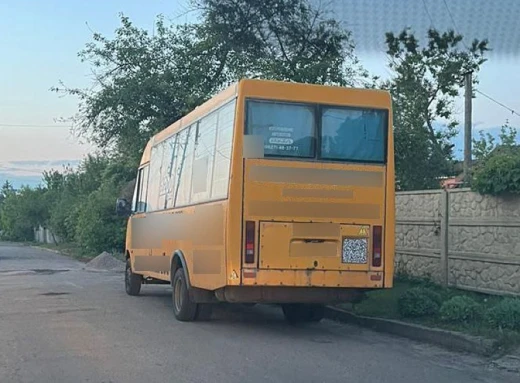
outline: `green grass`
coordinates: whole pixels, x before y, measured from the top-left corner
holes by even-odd
[[[397,308],[397,301],[402,293],[411,287],[411,284],[406,282],[395,282],[393,289],[377,290],[367,294],[367,299],[356,305],[340,305],[340,307],[353,312],[358,315],[376,317],[390,319],[396,319],[400,318]]]
[[[362,316],[399,320],[431,327],[443,329],[465,333],[471,335],[497,340],[501,350],[509,349],[516,346],[520,345],[520,332],[508,330],[508,331],[489,327],[484,319],[478,320],[473,323],[447,323],[443,321],[437,316],[433,317],[413,318],[405,318],[399,313],[398,306],[398,302],[401,295],[412,287],[421,286],[431,289],[441,295],[443,302],[454,296],[461,295],[469,296],[481,305],[483,311],[487,310],[503,299],[503,297],[465,291],[452,288],[446,288],[439,286],[427,281],[405,279],[395,280],[393,289],[376,290],[367,293],[367,299],[355,305],[349,304],[338,305],[339,307]]]

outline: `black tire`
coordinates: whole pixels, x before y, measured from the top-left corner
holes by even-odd
[[[325,306],[323,305],[311,305],[310,309],[311,313],[310,318],[310,322],[314,322],[318,323],[319,322],[324,318],[325,314]]]
[[[211,319],[213,308],[213,304],[204,303],[204,304],[199,303],[197,306],[196,320],[199,321],[208,321]]]
[[[142,276],[132,272],[130,258],[126,258],[125,277],[125,290],[127,294],[131,296],[135,296],[139,295],[141,289],[142,281]]]
[[[324,316],[325,309],[323,305],[306,304],[283,304],[282,307],[285,319],[290,323],[293,324],[311,322],[318,322],[322,320]]]
[[[172,301],[174,314],[177,320],[182,321],[191,321],[196,320],[198,305],[190,300],[186,281],[184,271],[181,267],[175,271],[171,285],[172,285]]]

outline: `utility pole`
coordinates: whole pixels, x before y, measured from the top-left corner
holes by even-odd
[[[464,184],[468,185],[470,181],[470,176],[472,161],[472,93],[473,95],[472,86],[472,74],[473,73],[469,72],[464,75],[465,83],[465,109],[464,132],[464,162],[463,166],[464,180]]]

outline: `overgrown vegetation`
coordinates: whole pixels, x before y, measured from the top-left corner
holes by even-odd
[[[520,331],[520,299],[505,298],[487,311],[485,317],[488,324],[489,325],[494,328]]]
[[[393,73],[392,79],[381,85],[391,92],[393,100],[395,147],[395,160],[398,185],[404,190],[434,189],[439,187],[439,177],[450,175],[453,171],[453,145],[450,140],[456,133],[456,128],[459,124],[454,117],[454,99],[459,95],[464,74],[470,71],[476,74],[485,60],[485,55],[488,50],[487,41],[474,40],[469,49],[461,48],[462,36],[450,31],[443,33],[432,29],[427,32],[426,44],[421,47],[416,36],[407,29],[397,35],[390,33],[386,34],[387,53],[390,59],[389,68]],[[475,74],[472,79],[477,82]]]
[[[343,307],[359,315],[395,319],[487,337],[496,339],[502,347],[520,345],[520,298],[513,298],[494,296],[439,286],[427,279],[410,278],[406,277],[395,280],[393,289],[375,291],[367,293],[367,299],[355,305],[344,305]]]
[[[34,237],[34,228],[48,220],[49,214],[48,206],[49,200],[45,189],[41,187],[33,189],[24,186],[20,191],[15,191],[7,181],[3,186],[1,192],[2,197],[0,203],[1,214],[0,217],[0,227],[3,233],[2,235],[10,240],[19,241],[31,241]]]
[[[55,236],[68,243],[76,244],[81,253],[95,255],[102,251],[123,251],[124,244],[125,221],[115,215],[114,199],[126,193],[125,198],[132,198],[124,188],[134,176],[134,169],[122,166],[120,162],[112,158],[88,156],[77,170],[65,169],[61,172],[57,171],[47,172],[43,175],[43,186],[35,189],[25,188],[15,191],[7,183],[2,190],[3,197],[0,208],[0,215],[3,231],[3,237],[10,240],[29,241],[34,240],[34,229],[41,225],[50,228]]]
[[[438,313],[442,299],[440,295],[432,290],[425,287],[420,286],[418,287],[414,287],[406,291],[399,297],[398,304],[398,311],[402,316],[414,318],[415,317],[434,316]]]
[[[80,98],[79,113],[72,119],[76,130],[107,152],[120,154],[136,163],[147,141],[152,135],[183,116],[227,85],[244,77],[306,82],[321,84],[352,85],[367,76],[359,67],[350,33],[340,27],[334,19],[326,17],[323,10],[314,7],[306,0],[271,0],[260,2],[248,0],[195,0],[194,5],[201,10],[200,23],[183,25],[167,24],[161,16],[157,20],[152,34],[133,25],[129,18],[121,15],[121,24],[112,40],[95,32],[93,39],[79,55],[80,59],[91,66],[95,77],[95,87],[84,90],[61,85],[53,91]]]
[[[454,323],[466,323],[473,322],[480,318],[482,314],[482,306],[472,298],[464,295],[459,295],[451,298],[443,303],[440,309],[440,316],[443,321]]]
[[[502,127],[498,142],[488,133],[480,132],[480,138],[474,141],[474,153],[475,157],[478,162],[473,174],[472,188],[479,193],[497,196],[512,195],[516,195],[520,194],[520,145],[516,145],[518,134],[517,129],[511,126],[507,123]]]

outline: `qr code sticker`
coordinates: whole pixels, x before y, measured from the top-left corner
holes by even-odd
[[[368,242],[366,238],[352,239],[347,238],[343,240],[342,257],[342,263],[359,264],[363,264],[367,263],[367,256]]]

